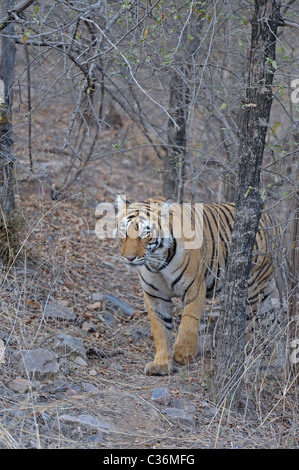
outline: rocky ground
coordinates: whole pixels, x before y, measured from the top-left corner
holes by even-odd
[[[297,390],[286,378],[282,367],[273,375],[258,371],[248,387],[247,417],[220,409],[210,398],[210,373],[213,367],[213,344],[211,336],[206,336],[202,326],[201,337],[207,341],[201,348],[204,355],[188,366],[178,368],[176,373],[168,377],[148,377],[143,374],[144,364],[153,358],[154,348],[149,322],[136,274],[121,264],[118,255],[118,243],[112,239],[99,241],[94,232],[96,222],[95,209],[99,202],[113,202],[117,191],[135,199],[159,193],[161,185],[158,173],[151,169],[159,165],[151,154],[111,159],[108,163],[91,165],[72,188],[72,192],[65,200],[52,200],[50,186],[66,165],[60,154],[55,152],[55,135],[47,147],[39,152],[33,177],[28,170],[28,162],[24,161],[17,170],[18,209],[20,218],[19,256],[17,261],[2,273],[0,340],[0,348],[3,352],[0,367],[0,448],[115,448],[119,449],[146,448],[188,449],[203,448],[298,448],[298,415]],[[213,325],[218,312],[217,305],[209,304],[205,313]],[[180,305],[176,302],[176,325],[179,325]]]

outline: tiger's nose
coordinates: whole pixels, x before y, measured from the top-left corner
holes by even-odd
[[[129,262],[133,262],[135,260],[136,256],[125,256],[125,259]]]

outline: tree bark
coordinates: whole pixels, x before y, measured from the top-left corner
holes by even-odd
[[[13,94],[12,92],[15,62],[15,42],[13,38],[14,30],[14,26],[12,22],[6,26],[1,35],[0,56],[0,79],[2,94],[0,98],[1,101],[0,106],[0,200],[1,210],[0,217],[6,217],[14,210],[15,204],[13,182],[14,161],[13,146],[12,123],[12,118],[11,114]],[[13,1],[9,0],[1,3],[0,8],[0,18],[4,18],[6,14],[13,6]]]
[[[276,34],[280,16],[280,2],[275,0],[255,0],[255,9],[252,21],[252,29],[248,80],[245,99],[241,103],[239,119],[239,136],[238,165],[236,187],[236,204],[235,221],[226,271],[226,275],[222,291],[222,309],[217,330],[217,368],[214,380],[214,395],[221,403],[229,398],[238,407],[244,376],[244,361],[246,317],[246,303],[253,248],[263,204],[260,194],[260,173],[272,101],[272,85],[274,73],[276,68],[275,57]]]
[[[299,199],[299,190],[296,191],[293,202],[294,206],[293,214],[294,214],[291,226],[290,234],[288,262],[288,303],[287,301],[288,309],[288,321],[290,326],[288,334],[289,334],[290,354],[288,358],[288,367],[290,371],[295,379],[296,383],[299,383],[299,360],[296,353],[298,349],[299,328],[298,317],[298,304],[299,282],[298,274],[299,272]]]
[[[185,164],[187,136],[187,116],[189,100],[189,87],[184,81],[183,77],[177,73],[174,73],[170,85],[170,89],[169,112],[176,123],[178,127],[176,128],[171,120],[169,120],[168,129],[168,143],[166,155],[164,159],[163,192],[164,197],[169,198],[179,203],[183,202]]]

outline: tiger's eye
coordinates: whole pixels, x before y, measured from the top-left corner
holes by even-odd
[[[150,234],[150,227],[148,226],[144,227],[143,226],[140,230],[139,237],[142,238],[147,238]]]

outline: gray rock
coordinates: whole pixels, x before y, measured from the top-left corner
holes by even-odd
[[[91,295],[91,300],[94,302],[100,301],[104,301],[104,298],[102,294],[100,293],[94,293],[92,294]]]
[[[87,351],[83,345],[83,341],[80,339],[67,334],[61,332],[57,336],[56,341],[54,347],[57,352],[62,355],[69,355],[80,356],[86,359],[86,355]]]
[[[78,366],[83,368],[88,366],[88,364],[82,357],[78,356],[74,359],[74,363]]]
[[[180,409],[185,411],[190,414],[195,413],[196,409],[196,408],[192,401],[188,399],[184,398],[172,398],[169,404],[170,408],[171,407]]]
[[[161,411],[168,416],[167,417],[167,418],[179,424],[184,427],[184,426],[189,427],[193,427],[195,426],[195,422],[193,416],[182,409],[169,407]]]
[[[94,385],[90,383],[83,383],[82,385],[85,391],[90,394],[97,395],[101,394],[102,396],[102,393],[100,389]]]
[[[126,331],[126,335],[132,336],[137,339],[139,339],[145,336],[148,336],[148,331],[146,328],[133,326]]]
[[[156,403],[162,404],[162,405],[166,406],[170,403],[171,399],[171,395],[170,394],[166,388],[157,388],[153,390],[151,397],[151,401],[153,401]]]
[[[71,321],[75,321],[77,317],[77,316],[73,311],[73,310],[67,307],[56,301],[49,301],[45,308],[45,317],[46,319],[50,318],[58,320]]]
[[[118,298],[112,294],[108,294],[105,298],[104,300],[105,300],[107,310],[111,310],[121,316],[125,316],[125,317],[129,316],[132,317],[135,310],[135,308]]]
[[[96,433],[98,434],[94,434],[88,437],[87,441],[91,443],[99,443],[104,442],[103,435],[100,433]]]
[[[57,361],[56,355],[51,351],[41,348],[38,348],[30,350],[25,350],[25,349],[20,352],[16,353],[15,357],[19,362],[18,370],[23,374],[25,373],[34,374],[36,379],[42,378],[46,378],[48,376],[52,376],[59,371],[59,365]]]
[[[64,379],[59,378],[59,374],[57,379],[55,376],[53,382],[44,384],[42,388],[43,393],[44,392],[57,393],[66,392],[69,388],[70,386],[68,382]]]
[[[66,424],[72,424],[82,426],[87,428],[91,428],[100,430],[106,432],[113,431],[114,427],[109,423],[105,421],[99,419],[91,415],[87,414],[83,414],[76,416],[65,414],[60,416],[59,417],[59,421]]]
[[[170,402],[170,407],[176,408],[180,409],[185,410],[185,402],[186,402],[184,398],[172,398]]]
[[[101,321],[106,324],[111,328],[115,328],[117,321],[116,319],[111,312],[104,310],[97,314],[97,316],[99,319]]]
[[[30,382],[26,379],[22,377],[16,377],[16,378],[12,380],[9,384],[10,388],[14,391],[18,392],[19,393],[25,393],[29,390],[30,384]]]

